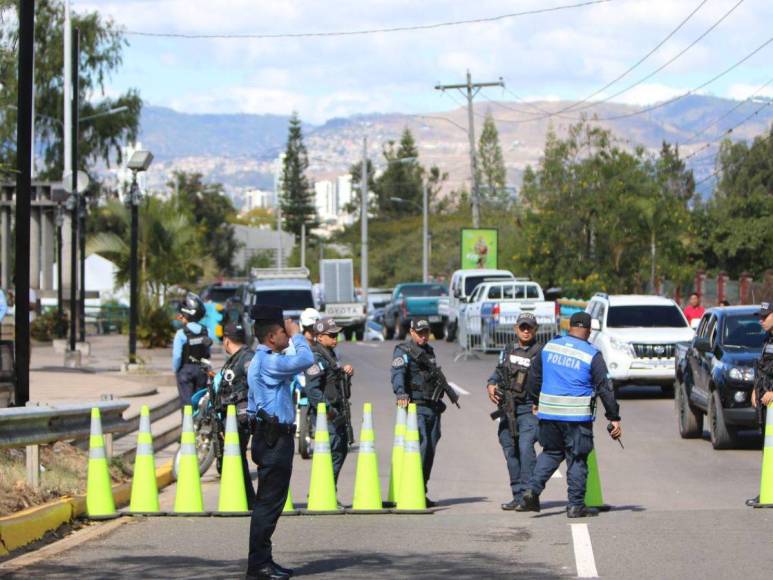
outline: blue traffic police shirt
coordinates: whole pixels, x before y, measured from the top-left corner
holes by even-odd
[[[7,313],[8,307],[6,297],[4,291],[0,290],[0,321],[3,320]]]
[[[314,363],[314,356],[305,338],[301,333],[292,337],[292,341],[296,354],[292,355],[274,352],[263,344],[259,346],[248,370],[248,414],[254,416],[260,408],[264,410],[269,414],[276,416],[280,423],[289,424],[293,423],[295,418],[295,412],[290,385],[297,374],[303,371]]]
[[[188,341],[183,328],[177,330],[173,342],[172,365],[173,373],[179,371],[183,363],[182,358],[183,346]],[[201,333],[203,328],[201,325],[195,322],[189,322],[185,325],[195,336]]]

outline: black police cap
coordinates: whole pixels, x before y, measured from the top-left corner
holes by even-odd
[[[586,328],[587,329],[591,328],[591,317],[588,313],[584,312],[577,312],[571,315],[570,322],[570,327]]]
[[[281,307],[270,305],[255,305],[250,308],[250,317],[257,323],[268,323],[275,322],[281,325],[284,323],[283,315],[283,311]]]
[[[242,344],[246,342],[246,333],[244,327],[239,323],[235,323],[231,322],[224,327],[223,333],[223,337],[233,340]]]

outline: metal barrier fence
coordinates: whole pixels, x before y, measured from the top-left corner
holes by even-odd
[[[112,433],[124,433],[131,430],[131,424],[124,420],[123,413],[129,406],[129,402],[108,400],[77,405],[45,406],[32,406],[4,409],[0,409],[0,448],[26,447],[27,476],[28,482],[32,487],[38,487],[40,483],[39,445],[58,441],[87,438],[90,434],[92,408],[100,408],[102,430],[106,437],[106,451],[111,455]]]
[[[467,314],[463,312],[460,317],[457,335],[457,342],[459,350],[455,357],[455,361],[465,358],[477,358],[477,352],[487,353],[502,351],[507,345],[517,341],[514,325],[510,324],[502,324],[492,317],[483,317],[478,314]],[[536,335],[537,342],[544,344],[556,336],[558,329],[556,324],[547,325],[543,324],[538,327]]]

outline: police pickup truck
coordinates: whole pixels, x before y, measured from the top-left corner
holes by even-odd
[[[716,450],[731,447],[735,444],[739,430],[757,428],[756,414],[750,403],[754,374],[754,363],[760,357],[765,334],[759,323],[759,306],[737,306],[711,309],[705,312],[699,323],[695,336],[691,342],[676,344],[675,373],[675,397],[679,431],[682,438],[695,438],[703,436],[704,415],[708,416],[708,429],[712,445]]]
[[[482,350],[501,349],[516,339],[514,326],[520,312],[529,312],[535,315],[539,325],[537,339],[542,342],[546,342],[556,336],[557,328],[556,303],[545,301],[543,291],[539,284],[526,278],[514,278],[510,280],[486,281],[477,286],[470,297],[459,322],[464,325],[464,333],[460,334],[460,340],[463,336],[470,346],[480,346]]]
[[[451,278],[448,296],[439,301],[439,313],[445,321],[445,335],[447,341],[452,342],[456,339],[459,327],[459,322],[470,298],[477,286],[486,281],[514,280],[515,276],[510,271],[493,269],[461,269],[454,272]]]

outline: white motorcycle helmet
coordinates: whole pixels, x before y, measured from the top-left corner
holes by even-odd
[[[307,308],[301,313],[299,322],[302,328],[306,328],[314,325],[321,317],[319,311],[313,308]]]

